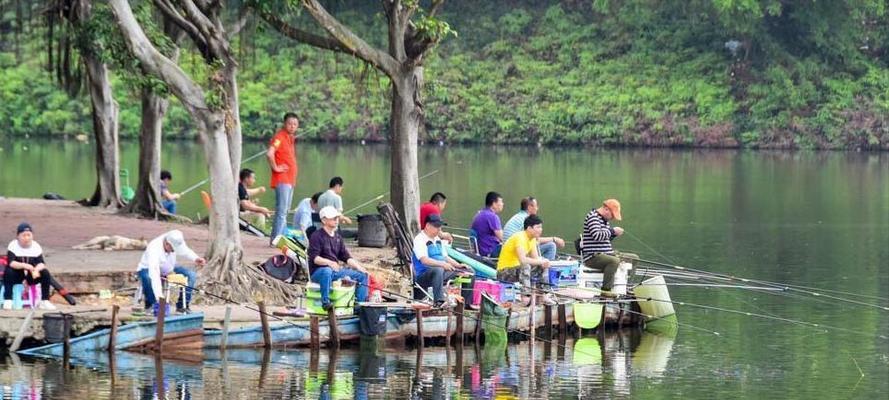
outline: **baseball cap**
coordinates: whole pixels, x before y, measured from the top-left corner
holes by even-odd
[[[171,230],[165,235],[164,240],[172,246],[175,252],[180,253],[191,251],[185,242],[183,233],[179,230]]]
[[[319,215],[322,219],[326,218],[328,219],[335,218],[341,215],[341,214],[337,209],[332,206],[325,206],[319,211]]]
[[[440,227],[446,223],[444,222],[439,214],[430,214],[426,216],[425,223],[427,224],[431,224],[436,227]]]
[[[621,206],[619,201],[615,199],[608,199],[603,202],[603,205],[609,209],[613,215],[615,220],[619,221],[622,219],[621,214]]]
[[[21,232],[29,231],[33,232],[32,228],[30,224],[26,222],[21,222],[17,227],[16,231],[16,235],[23,233]]]

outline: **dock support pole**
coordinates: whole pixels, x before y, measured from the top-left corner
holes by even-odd
[[[108,349],[109,352],[114,352],[116,348],[116,338],[118,327],[118,314],[120,309],[119,305],[113,305],[112,310],[111,324]]]
[[[272,347],[272,342],[269,324],[267,315],[265,305],[263,301],[259,301],[257,304],[259,308],[260,317],[262,329],[263,337],[263,342],[264,348],[268,349]]]
[[[158,304],[158,310],[156,327],[155,342],[155,350],[157,354],[161,354],[162,352],[164,336],[164,326],[166,306],[167,304],[165,298],[161,297]]]
[[[333,349],[339,349],[340,343],[340,339],[339,335],[337,318],[335,308],[332,306],[328,312],[328,316],[329,334],[330,343],[329,347]]]
[[[558,316],[559,332],[560,336],[567,334],[567,325],[566,304],[558,304]]]
[[[227,346],[227,341],[230,327],[231,313],[231,306],[226,306],[225,317],[224,316],[222,336],[221,338],[220,349],[224,351]]]
[[[536,300],[537,296],[535,292],[532,292],[531,297],[529,308],[529,316],[530,334],[530,338],[533,342],[536,337]]]
[[[462,345],[464,338],[464,319],[465,305],[463,302],[459,302],[456,307],[456,333],[457,335],[456,340]]]
[[[19,348],[24,338],[25,333],[30,326],[35,312],[35,309],[32,308],[27,315],[22,325],[21,325],[12,345],[10,348],[10,353],[15,353]]]
[[[68,365],[70,357],[71,346],[70,345],[70,337],[71,325],[73,317],[66,314],[62,314],[63,318],[63,363],[66,369]]]
[[[482,328],[483,320],[483,313],[481,307],[479,307],[479,309],[477,313],[475,331],[475,343],[477,347],[480,344]]]
[[[421,352],[424,345],[423,322],[423,311],[418,309],[417,311],[416,309],[417,330],[418,346]]]
[[[316,350],[320,348],[320,344],[319,319],[318,317],[313,315],[314,316],[310,316],[310,345],[313,350]]]
[[[544,309],[545,313],[544,317],[545,333],[548,340],[552,337],[552,305],[544,305]]]

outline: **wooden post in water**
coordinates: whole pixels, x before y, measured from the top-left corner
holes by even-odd
[[[62,313],[63,319],[63,362],[67,368],[68,363],[70,358],[70,342],[71,320],[74,318],[69,315]]]
[[[558,316],[559,332],[560,336],[567,334],[567,325],[566,304],[558,304]]]
[[[166,305],[166,298],[160,297],[158,305],[158,310],[156,327],[155,342],[155,350],[157,354],[161,354],[162,352],[164,336],[164,325]]]
[[[112,310],[111,324],[108,349],[109,352],[114,352],[116,347],[116,338],[118,327],[118,319],[119,305],[113,305]]]
[[[227,348],[227,341],[230,327],[231,313],[231,306],[226,306],[226,310],[224,319],[223,324],[223,328],[220,346],[220,349],[223,351]]]
[[[330,342],[330,347],[333,349],[339,349],[340,343],[340,337],[339,335],[337,318],[335,308],[331,307],[328,313],[329,336]]]
[[[319,349],[320,345],[319,318],[313,315],[310,318],[310,347],[314,350]]]
[[[477,313],[475,331],[475,343],[477,347],[480,344],[482,328],[483,320],[483,313],[481,307],[480,307]]]
[[[532,344],[536,337],[536,322],[535,318],[536,310],[536,300],[537,296],[535,292],[531,292],[531,299],[529,307],[529,317],[530,333],[530,337]]]
[[[423,311],[418,309],[416,310],[417,328],[417,334],[419,351],[421,351],[424,346],[423,322]]]
[[[552,305],[544,305],[544,309],[545,313],[544,317],[545,333],[548,340],[552,337]]]
[[[271,348],[272,344],[271,334],[266,311],[264,301],[258,301],[257,304],[259,308],[260,317],[262,329],[263,336],[263,340],[264,348],[268,349]]]
[[[464,318],[465,306],[464,302],[459,302],[456,307],[456,332],[457,336],[456,340],[462,345],[464,338]]]
[[[451,330],[450,326],[451,322],[452,312],[450,308],[448,308],[447,311],[447,315],[446,336],[446,348],[450,348],[451,336]]]

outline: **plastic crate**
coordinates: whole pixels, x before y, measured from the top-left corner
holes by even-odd
[[[355,286],[346,286],[332,285],[329,294],[330,300],[334,307],[336,316],[351,315],[353,311],[355,296]],[[311,281],[306,286],[306,309],[308,313],[315,314],[326,315],[327,313],[323,308],[321,300],[320,285]]]
[[[557,287],[562,287],[577,286],[577,279],[579,264],[577,260],[570,260],[566,261],[555,261],[551,262],[548,272],[548,282],[550,286]]]

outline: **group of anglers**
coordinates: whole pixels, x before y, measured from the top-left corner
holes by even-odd
[[[537,215],[539,208],[537,199],[528,196],[520,201],[520,210],[503,225],[498,215],[504,208],[503,196],[490,191],[485,198],[485,206],[477,212],[469,229],[473,240],[477,241],[477,255],[496,262],[498,280],[517,283],[530,290],[533,281],[541,281],[565,241],[557,236],[543,237],[543,220]],[[309,237],[307,250],[310,280],[319,284],[323,308],[331,308],[329,294],[332,281],[345,278],[357,282],[356,299],[360,303],[368,299],[368,271],[350,254],[338,229],[339,223],[352,223],[343,213],[342,198],[343,178],[335,177],[330,180],[329,189],[302,200],[294,213],[293,225]],[[420,231],[413,240],[414,282],[422,288],[432,288],[433,307],[442,307],[446,302],[445,283],[460,275],[472,275],[474,270],[448,256],[442,242],[453,242],[453,236],[441,229],[444,224],[442,215],[447,203],[447,197],[439,191],[420,207]],[[173,230],[157,237],[149,242],[137,268],[146,308],[152,308],[162,291],[161,278],[174,273],[187,277],[186,296],[177,303],[177,311],[186,313],[196,279],[195,270],[176,264],[176,256],[180,255],[201,266],[207,262],[187,246],[181,231]],[[276,195],[271,240],[287,231],[287,217],[298,172],[295,145],[299,119],[294,113],[286,113],[281,129],[271,138],[266,154],[271,173],[270,185]],[[603,290],[611,290],[619,262],[610,243],[624,232],[622,228],[610,226],[610,221],[621,221],[620,204],[616,199],[608,199],[587,214],[583,224],[581,252],[583,265],[604,273]],[[31,226],[23,222],[17,229],[17,237],[8,246],[8,262],[4,276],[4,307],[11,307],[11,286],[26,280],[31,284],[40,284],[42,295],[41,308],[55,308],[49,301],[49,273],[43,261],[40,246],[34,241]],[[244,169],[239,174],[238,194],[241,217],[262,224],[273,212],[250,199],[266,190],[262,187],[253,188],[256,179],[254,170]],[[175,213],[175,201],[180,195],[168,191],[172,175],[165,170],[162,174],[162,192],[164,208]],[[552,297],[546,297],[543,302],[553,302]]]

